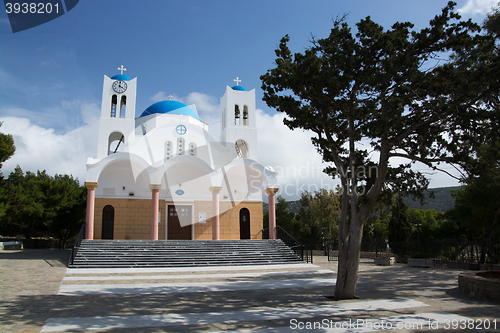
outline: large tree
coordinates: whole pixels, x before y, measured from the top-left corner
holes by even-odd
[[[313,39],[311,46],[302,53],[291,54],[288,35],[283,38],[276,52],[276,66],[262,76],[264,95],[263,99],[269,106],[287,114],[285,124],[292,129],[300,128],[314,132],[312,141],[325,161],[333,164],[324,170],[335,177],[339,177],[342,189],[342,211],[339,224],[339,257],[335,299],[349,299],[355,296],[361,243],[364,223],[383,192],[396,189],[404,195],[410,193],[422,195],[422,191],[429,183],[422,174],[411,170],[411,163],[417,161],[438,169],[441,162],[461,162],[469,156],[469,147],[461,145],[467,138],[476,134],[470,124],[472,119],[478,122],[470,106],[481,98],[476,92],[483,87],[476,79],[485,73],[480,69],[472,72],[468,62],[458,66],[455,59],[450,59],[450,54],[469,54],[488,39],[479,33],[480,27],[470,21],[460,21],[460,16],[453,11],[455,4],[451,2],[430,22],[429,27],[415,32],[411,23],[396,23],[387,31],[367,17],[357,24],[357,33],[353,34],[347,23],[341,19],[336,21],[328,37],[323,39]],[[395,157],[405,159],[409,162],[395,167],[388,162]]]
[[[463,181],[467,184],[453,193],[455,200],[455,207],[447,212],[448,218],[457,223],[467,236],[468,239],[480,242],[482,248],[480,261],[485,264],[486,254],[492,244],[492,240],[498,240],[500,235],[500,140],[493,144],[484,144],[477,150],[477,157],[471,164],[468,169],[470,176]]]
[[[47,187],[51,180],[49,176],[44,172],[38,171],[36,174],[28,171],[26,175],[18,165],[10,175],[6,181],[9,194],[7,201],[8,206],[7,213],[3,220],[4,227],[11,231],[17,231],[22,232],[27,239],[31,239],[34,233],[46,230],[45,223],[47,215],[46,205],[47,195],[41,188]]]
[[[313,192],[305,191],[301,193],[301,197],[299,201],[301,206],[300,210],[296,217],[297,222],[300,226],[300,240],[307,244],[324,245],[320,241],[335,239],[337,238],[338,222],[340,214],[340,207],[341,203],[337,194],[332,190],[321,189]]]
[[[0,133],[0,169],[2,168],[3,163],[7,160],[14,154],[15,150],[14,141],[12,135],[8,134]],[[8,196],[8,191],[3,175],[0,171],[0,218],[5,215],[8,206],[6,203]],[[0,127],[2,126],[3,122],[0,122]]]
[[[85,220],[86,200],[86,196],[87,192],[85,186],[80,186],[78,180],[69,175],[64,175],[56,174],[52,180],[49,187],[44,190],[48,195],[47,207],[50,212],[48,222],[48,228],[51,233],[59,239],[59,248],[66,248],[66,244],[69,238],[77,234]]]

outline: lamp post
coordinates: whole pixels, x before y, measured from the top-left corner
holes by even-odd
[[[414,225],[417,229],[418,233],[418,252],[420,253],[422,252],[421,248],[420,233],[420,228],[422,225],[422,223],[418,222],[416,223],[414,223]]]

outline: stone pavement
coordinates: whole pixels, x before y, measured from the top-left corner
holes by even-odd
[[[325,257],[315,257],[314,265],[301,264],[266,266],[253,266],[181,269],[65,269],[70,252],[53,250],[0,251],[0,332],[39,332],[68,331],[111,332],[214,332],[231,331],[255,333],[274,332],[368,332],[372,328],[394,329],[390,332],[447,332],[452,330],[452,324],[446,329],[445,320],[457,320],[457,331],[488,331],[479,320],[489,320],[491,332],[496,319],[496,330],[500,332],[500,304],[477,299],[459,293],[457,285],[458,270],[417,268],[400,265],[388,267],[375,265],[369,260],[361,260],[357,299],[336,302],[324,296],[332,295],[335,281],[336,262],[328,262]],[[476,329],[460,329],[462,324],[473,325]],[[300,329],[309,325],[323,328],[315,330]],[[347,329],[347,323],[357,321],[358,325]],[[427,325],[440,322],[438,330]]]

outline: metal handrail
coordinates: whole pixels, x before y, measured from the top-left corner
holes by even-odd
[[[77,253],[85,234],[85,223],[84,223],[81,228],[77,236],[73,245],[71,254],[70,261],[69,265],[73,265]]]
[[[277,237],[279,238],[288,246],[300,257],[302,261],[306,261],[308,263],[313,261],[312,249],[307,249],[305,245],[301,243],[292,236],[284,229],[281,226],[277,225],[276,230]],[[281,236],[280,233],[283,233],[286,237]]]

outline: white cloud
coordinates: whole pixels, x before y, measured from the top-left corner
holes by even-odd
[[[164,91],[160,91],[151,97],[150,98],[151,102],[155,103],[158,102],[163,101],[168,99],[168,97]],[[176,100],[178,99],[173,98]]]
[[[321,188],[334,189],[338,181],[333,179],[321,171],[327,166],[322,162],[322,158],[311,142],[312,132],[308,131],[296,130],[292,131],[283,123],[284,113],[278,113],[271,116],[265,113],[261,110],[257,110],[258,142],[259,162],[266,166],[272,166],[278,173],[278,182],[281,190],[277,193],[290,200],[296,200],[300,197],[300,193],[305,190],[311,191],[315,191]]]
[[[59,174],[71,174],[79,179],[82,184],[85,179],[85,166],[87,157],[95,155],[97,144],[98,118],[99,109],[96,104],[79,103],[78,108],[84,121],[84,125],[61,134],[55,133],[54,129],[40,126],[35,124],[28,118],[8,116],[0,118],[3,124],[0,129],[3,133],[12,134],[14,138],[16,149],[14,156],[4,163],[2,171],[7,176],[18,164],[25,171],[46,170],[50,175]]]
[[[195,104],[200,117],[204,122],[209,124],[216,121],[220,121],[220,109],[219,105],[214,97],[206,94],[196,92],[192,92],[187,96],[183,99],[184,103],[188,105]]]
[[[479,15],[477,14],[482,15],[488,13],[498,2],[498,0],[467,0],[466,4],[462,7],[458,9],[458,12],[462,15],[472,15],[470,16]]]

